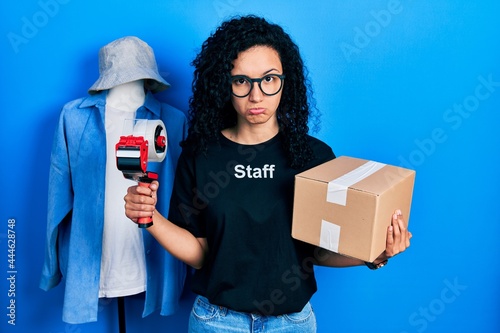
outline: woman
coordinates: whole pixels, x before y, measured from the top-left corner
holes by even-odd
[[[153,214],[154,225],[147,229],[170,253],[196,269],[192,281],[192,289],[197,295],[190,318],[190,332],[250,332],[264,328],[263,332],[316,332],[316,321],[309,301],[316,289],[315,273],[306,263],[340,267],[360,265],[364,262],[319,249],[291,238],[294,175],[336,157],[330,147],[307,134],[310,111],[305,69],[297,47],[281,27],[253,15],[224,22],[204,43],[194,62],[195,72],[192,97],[190,101],[190,129],[178,164],[168,220],[155,210],[156,194],[159,185],[156,181],[148,188],[132,186],[125,198],[127,216],[132,220]],[[405,230],[402,216],[397,211],[388,230],[386,251],[371,266],[383,266],[388,258],[406,249],[409,245],[410,233]]]

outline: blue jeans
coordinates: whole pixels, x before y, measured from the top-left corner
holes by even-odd
[[[227,308],[211,304],[205,297],[197,296],[192,309],[189,320],[189,332],[192,333],[316,333],[316,319],[310,303],[307,303],[301,312],[275,316],[267,316],[255,313],[249,313],[234,311]]]

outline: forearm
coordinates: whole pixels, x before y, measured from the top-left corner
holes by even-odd
[[[340,267],[348,267],[364,265],[364,262],[361,260],[341,255],[337,253],[329,251],[325,249],[317,247],[315,250],[315,254],[314,256],[315,260],[315,264],[319,266]]]
[[[206,242],[193,236],[189,231],[174,224],[168,220],[157,211],[155,210],[153,217],[153,225],[147,229],[151,234],[170,254],[189,265],[197,269],[201,268],[204,261],[206,249]]]

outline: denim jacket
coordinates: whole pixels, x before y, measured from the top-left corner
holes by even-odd
[[[107,90],[97,94],[71,101],[64,106],[61,112],[52,147],[49,177],[47,226],[45,256],[40,283],[40,288],[47,291],[58,285],[64,277],[65,282],[63,313],[63,321],[74,324],[97,321],[100,272],[104,215],[105,171],[106,160],[105,107]],[[169,315],[176,311],[183,288],[186,271],[185,265],[170,255],[147,231],[143,230],[147,278],[143,318],[159,308],[161,315]],[[176,164],[181,150],[179,143],[187,135],[187,122],[184,113],[167,104],[157,101],[149,91],[144,104],[137,110],[136,119],[162,119],[166,127],[168,144],[166,157],[162,163],[148,163],[148,170],[158,172],[160,181],[158,210],[168,212]]]

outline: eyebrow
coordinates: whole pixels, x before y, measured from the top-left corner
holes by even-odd
[[[281,72],[277,69],[275,68],[273,68],[263,73],[264,75],[268,74],[273,71]]]
[[[262,76],[265,76],[274,71],[278,72],[278,73],[282,72],[280,71],[279,70],[275,68],[272,68],[268,70],[263,73]],[[232,76],[247,76],[248,78],[248,75],[244,74],[236,74]]]

